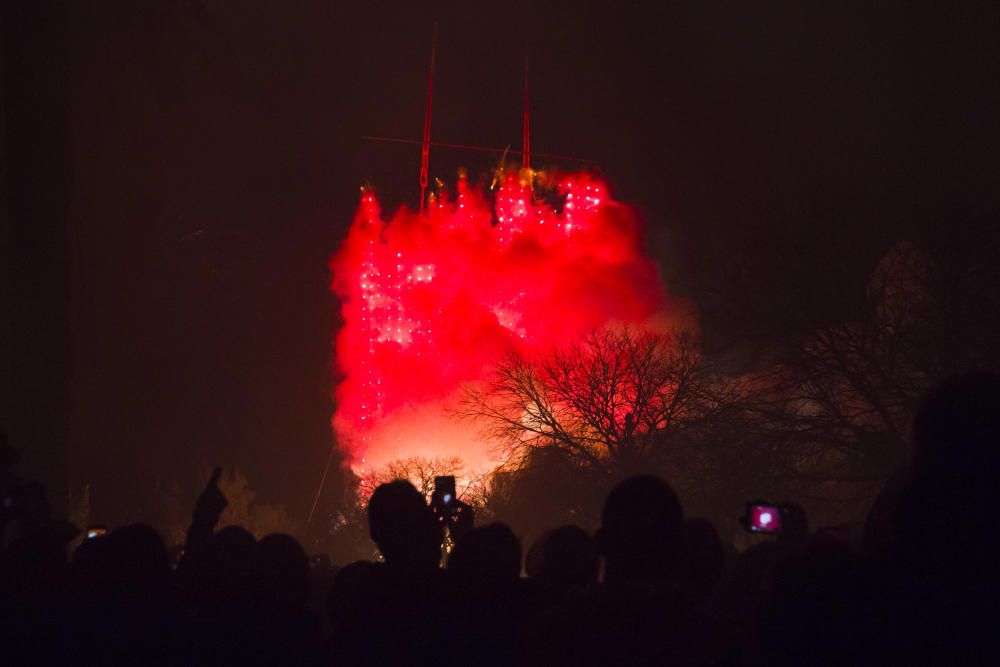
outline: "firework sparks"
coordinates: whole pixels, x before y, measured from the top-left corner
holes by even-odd
[[[339,252],[332,258],[333,290],[341,301],[343,325],[336,339],[336,361],[342,380],[336,391],[337,409],[332,423],[349,463],[359,469],[410,456],[460,455],[473,471],[489,466],[488,448],[467,427],[444,418],[442,408],[464,384],[483,379],[498,356],[512,348],[538,352],[610,323],[643,323],[661,311],[665,294],[652,262],[641,252],[641,226],[632,209],[611,199],[606,184],[585,173],[555,178],[555,206],[538,199],[531,185],[532,171],[505,174],[491,201],[461,175],[454,193],[438,192],[422,215],[402,208],[387,224],[373,192],[363,192],[357,215]]]

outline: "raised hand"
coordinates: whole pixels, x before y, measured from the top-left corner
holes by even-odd
[[[196,521],[203,521],[213,525],[218,522],[220,515],[228,505],[228,501],[218,486],[222,471],[222,467],[216,467],[198,498],[194,510],[194,517]]]

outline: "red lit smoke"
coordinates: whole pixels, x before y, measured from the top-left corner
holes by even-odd
[[[477,441],[475,429],[446,418],[443,406],[452,401],[463,384],[483,379],[500,353],[517,346],[527,351],[541,351],[609,323],[646,323],[662,312],[665,295],[652,262],[641,251],[641,225],[632,209],[610,199],[607,185],[584,173],[558,177],[554,207],[542,202],[516,173],[509,175],[490,201],[461,177],[453,196],[441,193],[422,216],[403,208],[386,224],[375,196],[366,191],[343,245],[332,260],[333,290],[341,301],[343,325],[336,339],[336,361],[342,381],[336,391],[335,435],[349,462],[357,469],[411,456],[460,455],[473,471],[489,464],[488,447]]]

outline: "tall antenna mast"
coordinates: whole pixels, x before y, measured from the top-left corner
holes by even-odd
[[[421,190],[420,209],[421,214],[425,211],[426,194],[429,178],[429,156],[431,140],[430,136],[432,111],[433,83],[435,60],[437,25],[435,22],[432,33],[432,44],[425,114],[421,154],[420,181]]]
[[[524,69],[523,132],[522,163],[522,167],[526,169],[530,169],[530,115],[529,92],[529,55],[527,45],[525,51]]]

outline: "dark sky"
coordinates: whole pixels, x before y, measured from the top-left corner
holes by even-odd
[[[284,503],[299,518],[307,511],[329,447],[330,349],[336,309],[327,292],[326,261],[350,219],[360,183],[371,182],[388,201],[416,203],[419,148],[361,142],[362,134],[420,137],[431,26],[439,29],[433,136],[440,141],[499,146],[520,144],[522,53],[531,45],[534,150],[596,159],[620,199],[638,206],[647,222],[649,245],[673,291],[699,305],[707,339],[714,345],[793,331],[857,314],[872,265],[898,238],[912,239],[933,251],[996,248],[996,14],[968,5],[770,2],[628,3],[361,3],[193,0],[188,2],[41,3],[6,20],[6,237],[12,287],[4,293],[11,324],[3,339],[7,378],[2,419],[25,451],[26,473],[51,474],[52,461],[69,462],[74,483],[91,480],[98,507],[110,514],[148,513],[175,481],[189,494],[199,467],[217,463],[241,467],[264,500]],[[441,151],[432,154],[431,173],[448,182],[461,164],[481,174],[491,163],[489,156]]]

